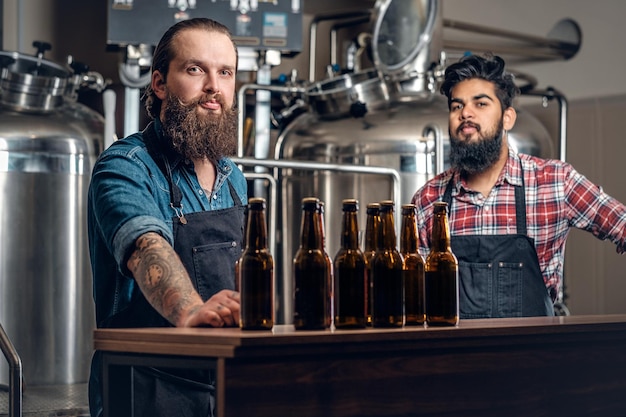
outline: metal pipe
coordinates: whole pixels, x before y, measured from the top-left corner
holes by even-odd
[[[318,15],[314,17],[311,24],[309,34],[309,82],[315,82],[315,68],[316,62],[315,55],[317,39],[317,27],[320,21],[335,20],[347,18],[355,18],[361,16],[371,16],[369,11],[364,12],[352,11],[350,12],[344,12]]]
[[[10,369],[9,402],[9,417],[22,417],[22,381],[23,377],[22,372],[22,365],[21,360],[18,354],[1,324],[0,325],[0,348],[2,351],[9,364]]]
[[[245,115],[245,94],[247,90],[265,90],[286,93],[296,93],[303,94],[307,91],[301,87],[290,87],[254,84],[245,84],[240,87],[238,94],[239,111],[238,122],[237,152],[237,154],[240,158],[244,156],[243,136]]]
[[[441,129],[438,125],[434,124],[427,124],[424,128],[422,133],[422,137],[427,138],[434,136],[435,159],[434,170],[433,169],[434,175],[436,175],[444,171],[444,152],[443,133]]]
[[[568,106],[568,102],[564,95],[557,90],[549,86],[546,90],[532,90],[522,93],[525,95],[538,96],[547,101],[554,99],[558,100],[559,106],[559,159],[566,162],[567,148],[567,128]]]
[[[394,184],[392,199],[395,203],[396,207],[400,207],[401,203],[400,200],[401,194],[400,175],[397,170],[383,167],[352,165],[344,165],[314,162],[279,160],[266,160],[251,158],[232,158],[233,163],[250,166],[261,166],[270,168],[287,169],[295,169],[315,171],[329,171],[349,173],[358,173],[384,175],[392,178]]]
[[[354,26],[360,24],[366,23],[370,20],[370,16],[359,18],[336,24],[331,27],[330,38],[330,64],[333,65],[338,64],[338,37],[337,33],[339,29]]]
[[[276,254],[276,224],[277,214],[276,216],[277,198],[277,181],[270,173],[261,173],[245,172],[244,175],[246,179],[263,179],[268,181],[270,185],[268,188],[270,192],[269,203],[269,218],[268,245],[272,254]],[[233,158],[233,161],[241,165],[247,165],[242,158]],[[259,164],[251,165],[249,166],[254,166]]]
[[[572,57],[578,52],[581,42],[580,28],[573,20],[567,19],[559,21],[547,37],[539,37],[491,27],[447,19],[443,19],[443,25],[447,28],[476,33],[482,35],[487,35],[507,38],[515,41],[527,43],[525,46],[500,46],[492,44],[487,45],[469,41],[451,40],[444,40],[443,44],[445,48],[465,51],[469,50],[473,51],[507,53],[542,59],[568,59]],[[550,34],[556,33],[565,34],[571,37],[571,41],[550,37]]]

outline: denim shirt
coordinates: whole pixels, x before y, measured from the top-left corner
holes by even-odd
[[[99,156],[93,170],[88,196],[88,223],[90,256],[93,276],[93,288],[96,307],[96,319],[98,327],[106,327],[107,320],[127,306],[135,289],[135,282],[125,264],[134,248],[136,239],[147,232],[157,232],[173,245],[173,217],[177,215],[170,205],[170,193],[167,179],[148,152],[141,132],[115,142]],[[247,185],[243,174],[231,160],[224,158],[218,162],[216,181],[211,195],[202,189],[195,173],[193,163],[171,154],[168,158],[172,169],[172,178],[182,192],[182,209],[184,214],[209,210],[217,210],[234,206],[227,182],[230,181],[243,204],[247,204]],[[161,125],[157,119],[154,126],[161,139]]]

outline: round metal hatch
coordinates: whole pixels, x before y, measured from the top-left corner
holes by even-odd
[[[433,32],[437,23],[438,5],[438,0],[379,0],[375,6],[375,24],[372,42],[372,49],[375,67],[382,73],[395,79],[408,78],[411,73],[416,73],[415,62],[419,55],[431,42],[433,38]]]
[[[71,73],[68,69],[44,59],[15,52],[0,51],[0,58],[2,70],[0,78],[0,103],[5,106],[17,111],[46,112],[53,110],[62,104],[64,95],[66,91]]]

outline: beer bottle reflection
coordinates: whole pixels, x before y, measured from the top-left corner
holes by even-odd
[[[328,306],[330,302],[328,298],[329,290],[327,282],[328,272],[327,260],[324,253],[322,238],[320,231],[320,217],[319,199],[312,197],[302,199],[302,213],[300,246],[294,258],[293,265],[294,287],[294,327],[299,330],[310,330],[327,328],[330,321],[328,317]]]
[[[450,241],[450,234],[447,213],[447,203],[443,202],[434,203],[430,253],[425,260],[425,293],[426,323],[430,326],[453,326],[458,324],[459,316],[459,293],[458,262],[451,250]]]
[[[401,327],[403,323],[403,283],[402,276],[403,260],[397,249],[396,233],[394,223],[394,201],[387,200],[380,203],[380,215],[381,223],[379,229],[377,242],[377,249],[372,262],[373,299],[372,314],[373,327]]]
[[[380,227],[380,203],[371,203],[367,205],[366,226],[364,240],[364,248],[363,252],[365,261],[367,284],[366,291],[367,289],[366,300],[367,322],[368,327],[372,325],[372,320],[373,288],[371,267],[372,265],[372,260],[376,252],[378,227]]]
[[[265,200],[261,198],[249,198],[246,230],[246,247],[239,261],[240,279],[241,310],[240,327],[244,330],[271,330],[274,323],[274,268],[273,259],[267,247],[267,229],[265,215]]]
[[[366,324],[366,288],[367,282],[365,274],[365,261],[358,242],[358,221],[357,217],[358,207],[358,201],[354,199],[347,199],[342,201],[343,211],[341,237],[341,246],[334,259],[334,323],[336,329],[355,328],[364,328]]]
[[[405,325],[423,325],[425,320],[424,303],[424,260],[418,252],[418,239],[416,217],[416,208],[414,204],[406,204],[402,206],[402,218],[401,229],[400,252],[403,258],[404,303],[405,313]]]

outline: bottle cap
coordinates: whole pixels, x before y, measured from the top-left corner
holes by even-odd
[[[403,204],[401,208],[402,208],[402,214],[410,214],[415,213],[416,209],[416,206],[413,204]]]
[[[358,200],[356,199],[345,199],[342,201],[343,211],[358,211]]]
[[[302,209],[305,210],[317,210],[319,207],[320,202],[318,198],[314,197],[306,197],[302,199]]]
[[[391,200],[384,200],[380,202],[380,211],[383,212],[394,211],[394,202]]]
[[[265,209],[266,201],[264,198],[256,197],[252,197],[248,199],[248,208],[251,210],[261,210]]]

